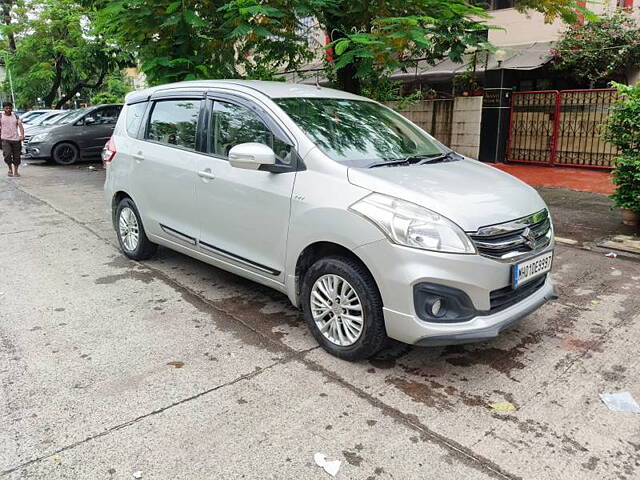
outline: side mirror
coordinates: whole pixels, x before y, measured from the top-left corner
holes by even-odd
[[[263,165],[274,165],[276,161],[275,153],[269,146],[259,143],[254,143],[252,142],[239,144],[231,148],[228,155],[231,166],[244,169],[257,170]]]
[[[84,120],[84,125],[91,125],[95,123],[96,122],[95,118],[91,117],[86,117]]]

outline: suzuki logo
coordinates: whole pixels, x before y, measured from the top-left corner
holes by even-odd
[[[536,243],[536,237],[535,233],[531,231],[531,229],[527,227],[522,233],[521,235],[524,240],[526,245],[531,249],[535,249]]]

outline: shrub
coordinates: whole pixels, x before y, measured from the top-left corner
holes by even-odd
[[[611,197],[618,207],[640,212],[640,84],[630,86],[615,83],[611,85],[619,90],[619,98],[613,106],[606,124],[604,138],[620,149],[621,155],[615,159],[615,167],[612,172],[616,186],[616,191]]]

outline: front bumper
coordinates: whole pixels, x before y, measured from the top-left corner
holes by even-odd
[[[23,143],[21,158],[26,159],[45,159],[51,157],[51,145],[43,142],[35,143],[27,142],[29,143]]]
[[[424,251],[394,245],[385,239],[358,248],[355,252],[370,269],[376,281],[382,297],[386,330],[390,337],[409,344],[437,346],[480,341],[496,337],[501,331],[534,311],[550,300],[557,297],[553,284],[548,274],[542,286],[518,302],[506,308],[491,312],[490,293],[509,286],[511,279],[511,264],[494,260],[478,255],[461,255]],[[477,311],[483,313],[468,320],[455,323],[428,322],[417,317],[413,300],[413,286],[424,282],[439,284],[461,290],[468,295]],[[552,244],[537,255],[553,249]]]

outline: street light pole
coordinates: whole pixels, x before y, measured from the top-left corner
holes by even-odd
[[[7,72],[9,83],[11,95],[11,98],[14,109],[17,108],[15,101],[14,88],[13,90],[12,78],[9,66],[7,60],[7,56],[5,51],[4,58],[4,62]]]

